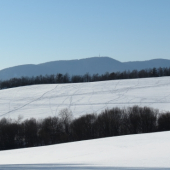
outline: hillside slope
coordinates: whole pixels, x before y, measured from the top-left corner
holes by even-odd
[[[69,169],[84,169],[96,169],[111,169],[122,170],[133,169],[162,170],[165,168],[170,168],[170,163],[169,159],[170,153],[170,132],[162,132],[158,133],[152,133],[136,135],[130,135],[117,137],[103,138],[99,139],[76,142],[55,145],[40,147],[13,150],[5,151],[0,151],[0,164],[41,164],[39,165],[33,165],[37,168],[32,169],[47,169],[47,166],[52,167],[48,169],[52,169]],[[0,169],[5,166],[0,165]],[[30,165],[24,165],[28,167]]]
[[[96,82],[86,83],[64,84],[40,85],[27,86],[23,87],[13,88],[4,90],[0,90],[0,118],[6,117],[11,118],[17,119],[19,115],[25,119],[33,117],[36,118],[42,118],[50,116],[57,116],[60,111],[65,108],[70,109],[75,117],[88,113],[98,113],[105,109],[115,107],[126,107],[135,105],[152,107],[158,109],[162,111],[170,111],[170,77],[160,77],[158,78],[147,78],[139,79],[123,80],[119,80]]]

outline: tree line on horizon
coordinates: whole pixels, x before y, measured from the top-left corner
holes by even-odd
[[[42,75],[34,77],[29,77],[13,78],[9,80],[1,81],[0,82],[0,89],[5,89],[15,87],[30,85],[43,84],[53,84],[68,83],[72,83],[91,82],[102,81],[109,80],[128,79],[140,78],[159,77],[166,76],[170,76],[170,66],[168,69],[167,67],[163,68],[159,67],[161,68],[143,69],[139,71],[137,70],[130,71],[116,72],[108,73],[107,71],[106,73],[101,75],[97,74],[89,75],[91,74],[87,73],[83,75],[75,75],[69,76],[69,74],[68,73],[64,74],[58,73],[55,75],[50,75],[42,76]]]
[[[170,130],[170,112],[161,113],[157,110],[152,108],[146,107],[132,106],[134,107],[130,107],[121,109],[119,108],[107,109],[103,111],[99,114],[87,114],[74,119],[71,112],[67,109],[62,109],[57,117],[49,117],[39,120],[33,118],[22,121],[19,119],[16,121],[9,119],[4,118],[0,120],[0,150],[4,150],[21,148],[41,146],[77,141],[107,137],[134,134],[139,134],[144,133],[165,131]]]

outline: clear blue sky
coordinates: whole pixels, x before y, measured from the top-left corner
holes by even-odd
[[[155,58],[161,58],[170,59],[170,0],[0,0],[0,69],[12,66],[24,64],[36,64],[56,60],[66,60],[86,58],[96,56],[108,56],[120,61],[132,61],[147,60]]]

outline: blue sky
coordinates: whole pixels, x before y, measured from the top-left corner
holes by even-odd
[[[26,64],[35,64],[57,60],[66,60],[86,58],[96,56],[108,56],[120,61],[132,61],[147,60],[157,58],[161,58],[170,59],[170,0],[0,0],[0,56],[1,60],[0,65],[0,69],[17,65]]]

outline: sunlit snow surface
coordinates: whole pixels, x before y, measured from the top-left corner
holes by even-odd
[[[54,145],[39,147],[23,149],[19,149],[6,151],[0,151],[0,169],[20,169],[35,169],[39,170],[44,169],[56,169],[71,170],[75,169],[79,170],[92,169],[96,170],[100,169],[107,170],[113,169],[114,170],[140,169],[151,170],[159,170],[170,169],[170,132],[162,132],[158,133],[153,133],[134,135],[130,135],[117,137],[103,138],[99,139],[76,142]],[[24,164],[22,165],[16,165],[18,164]]]
[[[39,118],[43,118],[49,116],[56,116],[62,108],[68,108],[73,111],[74,118],[87,113],[98,113],[106,108],[131,106],[135,105],[144,106],[148,106],[165,111],[170,111],[170,77],[163,77],[161,78],[152,78],[142,79],[124,80],[108,81],[89,83],[50,85],[39,85],[22,87],[3,90],[0,91],[0,118],[7,117],[16,118],[20,115],[24,117],[24,119],[32,117]],[[161,170],[170,169],[170,132],[162,132],[160,133],[155,133],[136,135],[132,135],[106,138],[61,144],[48,146],[23,149],[19,149],[6,151],[0,151],[0,170],[55,170],[88,170]]]
[[[75,117],[88,113],[98,113],[103,110],[107,108],[118,107],[124,107],[136,105],[143,106],[149,106],[158,109],[162,111],[170,111],[170,77],[162,77],[160,78],[148,78],[142,79],[120,80],[98,82],[86,83],[69,84],[41,85],[37,85],[21,87],[3,90],[0,90],[0,118],[5,117],[18,118],[19,115],[23,117],[24,119],[32,117],[37,118],[43,118],[49,116],[55,116],[64,108],[69,108],[72,112]]]

